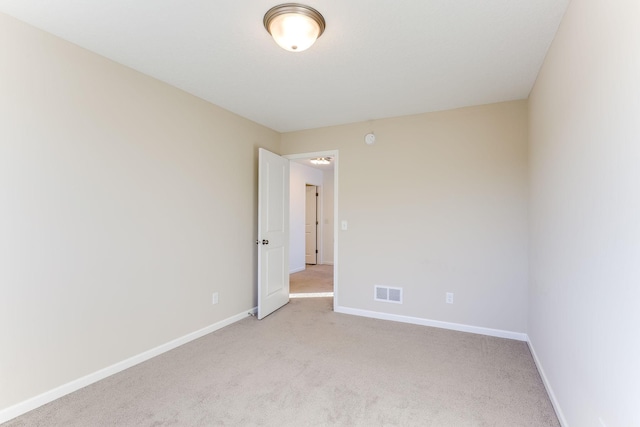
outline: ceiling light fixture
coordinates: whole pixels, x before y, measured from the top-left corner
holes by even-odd
[[[310,160],[311,163],[317,165],[328,165],[332,159],[331,157],[318,157],[320,158],[315,158]]]
[[[326,25],[324,18],[318,11],[308,6],[296,3],[286,3],[271,8],[264,16],[263,23],[265,28],[272,36],[278,45],[286,50],[294,52],[301,52],[313,45],[317,38],[321,36],[325,29]]]

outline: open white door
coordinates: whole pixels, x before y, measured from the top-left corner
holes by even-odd
[[[259,155],[258,241],[258,320],[263,318],[289,302],[289,171],[289,160],[268,151],[260,148]]]

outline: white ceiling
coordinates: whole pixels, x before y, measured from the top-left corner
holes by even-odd
[[[170,84],[277,131],[283,132],[392,117],[524,98],[528,95],[569,0],[392,0],[304,1],[324,14],[327,30],[309,50],[298,53],[287,52],[277,46],[262,26],[263,14],[280,0],[0,0],[0,11]]]

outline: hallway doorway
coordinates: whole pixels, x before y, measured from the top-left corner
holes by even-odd
[[[291,202],[290,289],[290,298],[313,297],[333,297],[333,306],[337,306],[338,283],[336,258],[338,242],[338,230],[336,226],[338,183],[338,150],[332,151],[305,153],[283,156],[291,160],[290,188]],[[315,197],[315,209],[310,202],[312,192]],[[306,214],[315,212],[315,221],[310,214],[307,218]],[[328,162],[312,162],[312,160],[328,160]],[[316,240],[304,238],[313,235]]]

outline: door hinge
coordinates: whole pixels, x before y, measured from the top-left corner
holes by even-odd
[[[319,195],[319,193],[316,193],[316,197],[320,196]]]
[[[317,248],[315,252],[317,255],[318,252]]]

